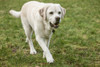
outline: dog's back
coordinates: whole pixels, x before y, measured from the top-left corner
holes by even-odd
[[[26,3],[22,6],[21,11],[10,10],[9,13],[15,17],[18,18],[22,15],[27,16],[28,14],[26,13],[32,13],[30,11],[34,10],[33,11],[34,13],[38,11],[39,9],[43,7],[44,3],[42,3],[35,1],[31,1]]]

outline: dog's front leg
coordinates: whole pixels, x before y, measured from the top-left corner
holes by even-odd
[[[46,56],[46,59],[48,63],[53,63],[54,61],[54,60],[47,46],[46,45],[45,41],[43,40],[45,39],[40,36],[36,36],[36,39],[43,50]]]
[[[50,40],[53,33],[51,33],[49,37],[50,38],[45,38],[44,40],[49,50],[49,48]],[[47,57],[46,56],[44,51],[43,54],[43,58]]]
[[[46,45],[48,48],[49,50],[50,38],[45,38],[44,40]],[[47,57],[46,56],[44,51],[43,54],[43,58]]]

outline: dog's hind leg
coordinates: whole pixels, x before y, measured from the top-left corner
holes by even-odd
[[[29,39],[30,38],[26,37],[26,41],[24,41],[28,43]],[[32,36],[33,32],[32,30],[30,37]]]
[[[33,31],[31,27],[28,23],[26,19],[22,17],[21,18],[22,24],[27,38],[26,39],[29,44],[30,50],[30,54],[36,54],[37,53],[34,47],[32,40],[32,35]]]

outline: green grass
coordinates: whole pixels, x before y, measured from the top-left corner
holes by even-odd
[[[22,5],[29,0],[0,0],[0,67],[99,67],[100,65],[100,0],[39,0],[37,1],[47,2],[60,3],[65,9],[66,7],[66,13],[65,17],[62,21],[60,26],[52,37],[50,46],[50,50],[55,60],[56,61],[52,64],[48,64],[45,59],[42,58],[42,50],[38,44],[35,39],[35,37],[33,34],[33,39],[34,45],[38,53],[35,55],[30,55],[29,52],[29,47],[27,43],[25,43],[25,36],[24,31],[22,27],[20,19],[16,19],[14,18],[8,13],[10,9],[19,10],[20,10]]]

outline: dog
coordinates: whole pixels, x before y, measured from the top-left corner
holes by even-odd
[[[43,58],[47,58],[46,59],[48,63],[53,63],[54,61],[54,60],[50,52],[49,47],[50,40],[53,33],[52,31],[54,31],[54,29],[58,28],[59,24],[61,21],[61,20],[64,16],[66,12],[66,9],[60,6],[60,4],[49,3],[45,3],[34,1],[30,1],[26,3],[22,6],[21,11],[10,10],[10,12],[9,10],[10,14],[17,18],[21,18],[22,25],[24,29],[26,36],[26,42],[28,42],[30,47],[30,54],[36,54],[37,52],[34,47],[33,43],[32,42],[32,38],[31,38],[33,33],[33,31],[36,37],[36,39],[43,51]]]

